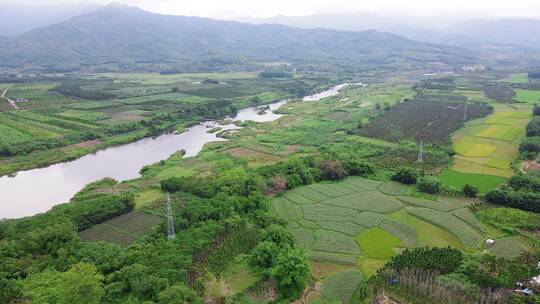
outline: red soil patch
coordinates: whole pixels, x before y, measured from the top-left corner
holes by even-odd
[[[102,141],[98,139],[94,140],[91,140],[87,141],[72,145],[68,146],[69,147],[86,148],[95,146],[101,143],[102,143]]]
[[[523,170],[526,172],[535,172],[540,171],[540,164],[536,162],[532,161],[528,161],[523,164]]]

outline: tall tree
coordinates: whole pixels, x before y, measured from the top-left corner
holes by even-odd
[[[99,304],[104,294],[103,285],[103,275],[99,274],[95,266],[87,263],[79,263],[60,275],[59,288],[60,304]]]

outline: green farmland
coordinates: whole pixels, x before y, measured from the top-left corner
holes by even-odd
[[[471,202],[461,199],[440,198],[436,201],[406,196],[407,187],[393,182],[380,182],[357,177],[349,177],[343,181],[335,183],[320,183],[293,189],[274,199],[271,204],[271,212],[287,221],[288,228],[294,236],[296,242],[308,250],[314,273],[324,273],[325,269],[332,268],[340,274],[331,274],[323,280],[322,298],[329,300],[336,298],[329,290],[330,281],[340,281],[342,276],[348,277],[355,283],[359,279],[371,276],[391,258],[405,249],[428,246],[441,247],[449,246],[467,252],[481,251],[484,247],[483,241],[488,238],[495,238],[498,245],[490,249],[492,253],[501,256],[510,256],[528,247],[518,238],[509,237],[497,229],[478,220],[469,208]],[[515,252],[509,252],[506,245],[514,241]],[[340,282],[339,286],[348,286]],[[362,272],[358,276],[355,271]],[[341,294],[346,297],[347,292]]]

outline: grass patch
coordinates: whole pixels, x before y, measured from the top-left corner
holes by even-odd
[[[479,174],[464,173],[449,169],[447,169],[439,176],[439,180],[445,185],[453,187],[457,189],[461,189],[465,184],[469,184],[478,187],[481,193],[484,193],[490,190],[495,188],[499,185],[506,181],[506,179],[502,177],[489,175]]]
[[[397,238],[388,232],[382,229],[378,228],[372,228],[361,233],[357,236],[356,240],[359,245],[362,249],[364,255],[369,258],[388,259],[396,255],[395,248],[399,247],[403,247],[402,242]]]
[[[161,189],[155,188],[151,188],[146,190],[139,192],[135,198],[135,203],[137,208],[141,208],[147,206],[153,202],[160,200],[165,198],[165,195]]]
[[[516,95],[514,99],[520,102],[522,102],[532,104],[540,102],[540,91],[527,90],[523,89],[518,89],[514,91],[516,91]]]
[[[378,270],[384,267],[385,265],[389,260],[387,259],[375,259],[364,257],[359,258],[359,263],[362,269],[362,271],[365,277],[370,277],[376,274]]]
[[[235,294],[243,292],[260,280],[260,278],[252,268],[245,261],[242,261],[231,264],[223,274],[223,278],[228,286],[231,290],[233,294]]]

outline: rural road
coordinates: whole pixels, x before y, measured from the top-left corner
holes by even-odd
[[[6,88],[3,92],[1,96],[0,97],[8,101],[15,109],[19,109],[19,108],[14,101],[9,98],[4,95],[6,95],[8,90],[10,89],[8,88]]]

